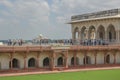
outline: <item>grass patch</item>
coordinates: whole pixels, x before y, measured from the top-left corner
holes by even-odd
[[[91,71],[87,71],[73,72],[58,73],[50,74],[41,74],[31,75],[19,76],[5,77],[0,77],[0,80],[120,80],[120,69],[115,69],[117,70],[103,70]]]

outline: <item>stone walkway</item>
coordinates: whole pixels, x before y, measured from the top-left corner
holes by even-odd
[[[43,71],[37,72],[30,72],[16,73],[12,73],[0,74],[0,77],[9,76],[20,76],[25,75],[38,74],[42,74],[55,73],[68,72],[74,72],[81,71],[85,71],[98,70],[105,70],[116,69],[120,69],[120,67],[103,67],[105,68],[101,67],[103,68],[92,68],[78,69],[71,69],[60,71],[45,71],[41,72]]]

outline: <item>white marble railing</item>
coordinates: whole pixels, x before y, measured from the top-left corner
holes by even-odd
[[[120,10],[118,9],[114,9],[110,10],[107,10],[98,12],[85,14],[72,16],[71,19],[72,21],[77,20],[89,19],[94,18],[105,17],[118,15]]]

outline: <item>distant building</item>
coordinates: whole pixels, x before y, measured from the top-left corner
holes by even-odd
[[[85,14],[72,16],[71,19],[72,20],[68,23],[70,23],[72,27],[72,38],[75,39],[83,40],[88,39],[98,39],[105,40],[107,41],[116,43],[120,41],[120,9],[114,9],[110,10],[102,11],[98,12]]]

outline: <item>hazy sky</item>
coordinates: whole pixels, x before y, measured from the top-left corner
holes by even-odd
[[[0,0],[0,39],[17,39],[21,38],[26,39],[32,39],[36,37],[40,34],[42,34],[47,37],[50,38],[54,39],[58,39],[71,38],[71,28],[69,24],[65,24],[67,20],[68,21],[69,21],[71,16],[73,15],[80,14],[97,11],[102,10],[118,8],[120,8],[120,0]]]

